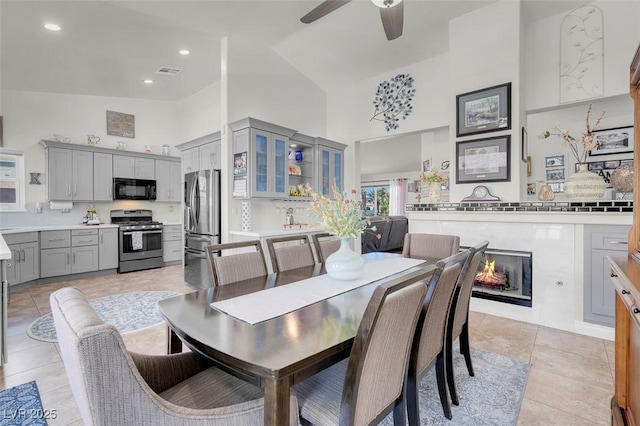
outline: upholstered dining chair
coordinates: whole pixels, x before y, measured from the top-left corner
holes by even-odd
[[[468,249],[436,262],[436,271],[430,280],[428,292],[423,305],[414,336],[409,363],[407,385],[407,406],[409,426],[420,425],[418,385],[420,380],[435,364],[437,385],[441,404],[446,418],[451,419],[452,417],[446,380],[446,367],[445,340],[448,315],[457,283],[470,254]]]
[[[293,386],[293,392],[298,398],[302,423],[317,425],[363,425],[376,424],[393,411],[394,426],[404,425],[406,419],[405,398],[407,363],[416,323],[427,290],[425,284],[434,272],[433,264],[413,270],[379,285],[374,291],[362,318],[348,359],[338,363]]]
[[[292,236],[276,237],[267,239],[266,241],[274,272],[286,271],[307,266],[313,266],[315,262],[310,242],[307,235],[290,235]]]
[[[333,253],[339,249],[340,245],[340,239],[328,233],[313,233],[312,237],[317,257],[317,261],[320,263],[324,263],[329,255]]]
[[[459,252],[459,236],[454,235],[438,234],[416,233],[407,233],[404,238],[404,242],[402,255],[405,257],[429,260],[439,260],[455,254]]]
[[[85,425],[181,425],[196,426],[215,425],[224,426],[235,425],[262,424],[264,416],[262,389],[238,379],[207,363],[205,359],[192,352],[170,355],[146,355],[127,351],[119,331],[112,325],[105,324],[78,289],[67,287],[50,294],[50,302],[61,355],[73,393]],[[291,397],[290,425],[298,425],[297,399]]]
[[[218,286],[249,279],[268,275],[266,264],[259,239],[251,241],[227,243],[208,246],[205,249],[207,253],[213,278],[214,285]],[[222,252],[228,250],[241,251],[237,253],[224,255]]]
[[[446,356],[447,380],[451,401],[455,405],[459,405],[459,400],[455,385],[452,355],[452,345],[455,340],[460,338],[460,352],[464,357],[468,372],[470,376],[474,376],[474,372],[471,358],[468,325],[470,299],[475,277],[482,259],[489,243],[488,241],[484,241],[468,249],[470,253],[469,259],[463,269],[454,294],[452,306],[450,310],[447,329],[446,344],[447,346],[445,352]]]

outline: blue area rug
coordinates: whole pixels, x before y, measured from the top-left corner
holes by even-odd
[[[38,425],[47,425],[46,417],[53,417],[55,414],[43,410],[41,400],[35,380],[27,383],[0,391],[0,422],[0,426],[7,426]]]
[[[88,301],[105,323],[114,325],[118,330],[122,334],[146,328],[164,322],[157,307],[157,301],[180,295],[181,293],[166,291],[144,291],[112,295]],[[56,342],[57,340],[52,314],[47,314],[34,321],[28,329],[27,334],[33,339],[49,342]]]
[[[448,420],[444,415],[438,394],[434,367],[423,377],[419,384],[420,406],[420,421],[421,425],[474,426],[486,425],[499,426],[516,425],[529,373],[530,365],[521,361],[475,348],[471,348],[475,377],[469,376],[465,363],[456,343],[454,347],[453,365],[457,391],[460,401],[460,406],[452,405],[452,420]],[[391,414],[381,424],[387,426],[394,425]]]

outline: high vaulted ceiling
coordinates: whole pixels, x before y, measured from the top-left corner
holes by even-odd
[[[323,0],[286,0],[110,1],[54,1],[0,0],[1,72],[3,90],[14,90],[122,97],[175,101],[186,98],[220,79],[220,41],[224,36],[262,44],[272,48],[287,61],[325,90],[332,85],[372,77],[437,55],[448,50],[448,20],[484,6],[494,0],[405,0],[404,33],[398,40],[386,41],[377,8],[368,0],[355,0],[311,24],[302,24],[299,19]],[[525,0],[523,10],[526,20],[534,20],[582,5],[586,1],[542,0]],[[163,66],[184,69],[178,76],[156,75],[154,71]],[[63,30],[54,34],[42,28],[45,22],[56,22]],[[186,57],[177,53],[181,49],[189,49],[192,53]],[[155,80],[151,86],[141,83],[146,77]]]

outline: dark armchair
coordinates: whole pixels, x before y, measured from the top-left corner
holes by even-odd
[[[383,217],[375,216],[370,218],[371,223],[371,227],[376,226],[376,231],[367,230],[362,236],[362,253],[375,252],[397,251],[403,248],[405,234],[408,232],[408,219],[403,216],[395,216]]]

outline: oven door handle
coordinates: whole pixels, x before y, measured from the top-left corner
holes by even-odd
[[[188,248],[185,248],[185,251],[195,257],[207,259],[207,255],[205,252],[192,249]]]
[[[143,234],[162,233],[162,230],[157,230],[153,231],[149,230],[142,230],[140,231],[131,231],[123,232],[123,235],[131,235],[135,232],[140,232]]]

